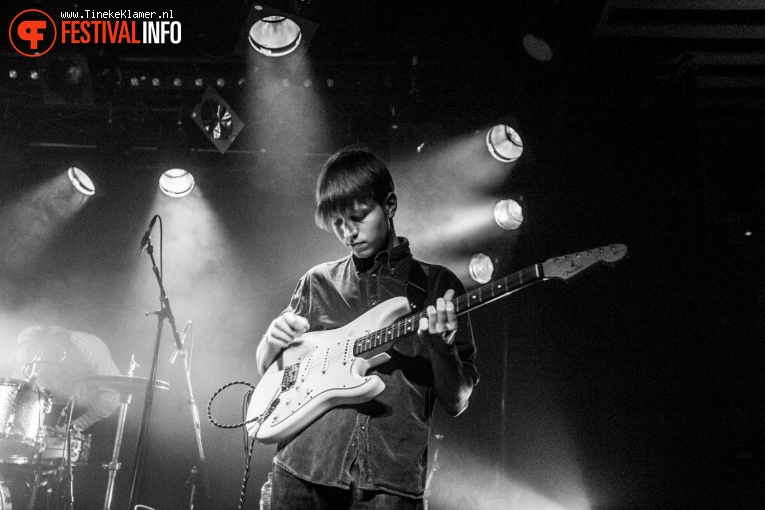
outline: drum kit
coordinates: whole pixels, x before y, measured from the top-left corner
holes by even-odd
[[[65,407],[60,413],[54,412],[53,397],[50,391],[29,381],[5,378],[0,380],[0,510],[11,510],[14,502],[18,508],[24,504],[28,510],[37,508],[56,509],[61,505],[73,507],[73,473],[75,468],[87,465],[91,446],[91,435],[75,429],[60,425],[60,416],[64,416],[68,409],[70,422],[72,405]],[[118,391],[121,396],[120,413],[111,461],[102,465],[109,473],[104,506],[104,510],[110,510],[117,472],[120,468],[119,458],[127,412],[133,394],[145,392],[149,379],[141,377],[116,375],[112,376],[93,376],[86,379],[87,383],[101,389]],[[154,388],[169,389],[169,385],[165,382],[156,380]],[[37,496],[41,488],[48,495],[44,502]]]

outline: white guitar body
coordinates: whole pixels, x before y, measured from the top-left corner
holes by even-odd
[[[368,359],[353,356],[354,342],[368,334],[386,327],[411,311],[407,299],[403,297],[396,297],[380,304],[345,326],[338,329],[305,333],[285,350],[268,369],[260,380],[251,398],[247,412],[247,420],[263,416],[261,423],[255,422],[246,424],[249,436],[265,444],[278,442],[301,430],[329,409],[339,405],[366,402],[380,394],[386,387],[377,375],[366,376],[367,370],[389,360],[389,354],[381,353]]]
[[[277,442],[296,434],[332,407],[369,401],[381,393],[386,387],[377,375],[366,376],[368,370],[389,360],[390,356],[384,352],[384,346],[415,331],[419,319],[428,317],[423,310],[412,316],[407,298],[397,297],[380,304],[342,328],[304,334],[286,349],[264,374],[253,393],[247,410],[247,420],[255,420],[246,425],[249,436],[267,444]],[[552,278],[566,280],[599,263],[613,264],[626,256],[628,248],[620,243],[553,258],[487,284],[466,294],[454,298],[455,312],[459,315],[510,294],[536,281]]]

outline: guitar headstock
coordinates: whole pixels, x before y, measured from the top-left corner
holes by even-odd
[[[545,278],[560,278],[566,280],[599,263],[614,264],[623,259],[627,254],[627,247],[622,244],[613,244],[606,246],[562,256],[550,258],[542,264]]]

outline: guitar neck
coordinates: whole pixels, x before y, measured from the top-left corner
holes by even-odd
[[[520,271],[484,285],[472,291],[459,296],[453,300],[456,314],[461,315],[509,294],[527,285],[544,278],[543,268],[541,264],[536,264]],[[387,327],[376,331],[358,339],[354,343],[353,353],[357,356],[395,341],[414,332],[418,327],[420,319],[428,316],[425,310],[399,320]]]

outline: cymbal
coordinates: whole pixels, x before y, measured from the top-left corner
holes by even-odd
[[[91,376],[86,379],[87,382],[101,388],[111,389],[119,391],[125,394],[130,393],[134,393],[138,391],[145,391],[149,381],[148,378],[142,377],[119,375],[105,375],[101,376]],[[169,383],[159,380],[155,380],[154,388],[158,389],[169,390]]]

